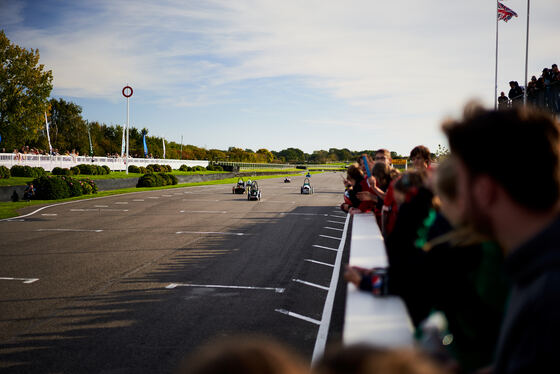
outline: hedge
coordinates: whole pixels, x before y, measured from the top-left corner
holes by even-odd
[[[128,172],[131,173],[140,173],[140,168],[138,166],[134,165],[129,165],[128,168]]]
[[[206,168],[206,170],[211,171],[222,171],[224,170],[222,166],[218,165],[208,165]]]
[[[171,174],[161,173],[148,173],[139,178],[137,185],[137,187],[157,187],[169,185],[175,185],[179,183],[177,177]]]
[[[10,178],[11,174],[9,169],[8,168],[4,166],[0,166],[0,179],[5,179]]]
[[[77,179],[65,176],[43,176],[33,180],[33,184],[37,191],[36,196],[37,199],[46,200],[62,199],[70,197],[79,196],[86,194],[90,194],[97,193],[97,187],[93,181],[88,179]]]
[[[18,165],[15,165],[11,167],[10,171],[10,175],[14,177],[31,177],[35,178],[40,177],[46,175],[46,174],[45,170],[41,167],[34,167]]]
[[[164,172],[172,172],[172,167],[169,165],[150,164],[146,166],[146,169],[151,171],[155,173]]]
[[[105,165],[101,166],[96,165],[92,164],[80,164],[76,166],[79,170],[79,174],[92,175],[103,175],[110,174],[111,171],[109,167]]]

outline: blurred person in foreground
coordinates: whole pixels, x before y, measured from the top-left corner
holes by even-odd
[[[558,214],[560,187],[560,134],[559,123],[552,117],[533,108],[516,108],[500,111],[486,110],[474,104],[468,104],[462,119],[448,121],[441,126],[448,139],[457,174],[458,214],[479,232],[494,238],[504,250],[506,271],[512,282],[512,290],[504,321],[500,333],[494,366],[494,373],[542,373],[558,370],[557,351],[560,329],[560,218]],[[530,189],[520,178],[520,170],[531,171],[539,185]],[[515,155],[519,155],[514,162],[499,163],[489,162],[490,155]]]
[[[177,373],[182,374],[307,374],[309,370],[300,357],[281,344],[268,338],[246,337],[232,337],[222,341],[211,342],[201,347],[184,359]]]
[[[336,349],[329,349],[313,369],[311,374],[443,374],[449,373],[436,364],[427,357],[416,350],[408,349],[388,349],[362,344],[358,344]]]

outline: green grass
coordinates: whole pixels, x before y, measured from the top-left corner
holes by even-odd
[[[270,172],[286,173],[291,172],[302,172],[305,170],[301,169],[294,168],[286,169],[268,169],[264,168],[248,169],[242,168],[241,167],[240,172],[265,172],[263,171]]]
[[[187,183],[169,186],[157,187],[128,188],[108,191],[101,191],[93,195],[84,195],[76,197],[58,200],[33,200],[29,202],[24,201],[16,202],[0,202],[0,219],[14,217],[18,216],[17,210],[27,207],[38,205],[52,204],[69,201],[80,200],[84,200],[99,197],[115,195],[135,192],[170,189],[194,186],[214,185],[223,184],[233,184],[237,183],[238,177],[226,179],[211,181],[192,183]],[[251,177],[252,180],[271,179],[285,176],[287,175],[267,175],[265,176],[259,176]],[[298,176],[301,174],[290,174],[287,176]],[[246,180],[249,178],[243,178]]]

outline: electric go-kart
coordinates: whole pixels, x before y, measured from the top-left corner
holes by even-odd
[[[289,177],[285,177],[284,182],[285,183],[291,183],[291,179]]]
[[[304,181],[304,182],[301,188],[301,194],[313,194],[313,188],[310,184],[310,182],[309,178],[305,178]]]
[[[310,172],[307,172],[306,177],[307,178],[311,178],[311,176]]]
[[[246,191],[246,185],[242,178],[240,178],[237,183],[237,184],[232,187],[232,193],[235,194],[244,194]]]
[[[253,183],[254,182],[250,179],[248,179],[246,183],[246,187],[249,188]]]
[[[261,198],[261,190],[260,190],[257,182],[255,181],[253,181],[249,189],[248,190],[248,200],[260,200]]]

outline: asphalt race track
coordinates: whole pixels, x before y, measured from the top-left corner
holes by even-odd
[[[280,340],[310,360],[316,341],[339,247],[345,247],[341,240],[347,216],[337,208],[342,200],[342,184],[338,173],[323,173],[310,178],[316,193],[309,195],[299,194],[304,177],[294,177],[289,185],[282,178],[259,181],[263,194],[262,201],[247,201],[247,195],[232,195],[231,185],[204,186],[135,193],[73,202],[49,207],[21,219],[0,222],[0,372],[9,373],[172,373],[183,356],[209,339],[240,334],[259,334]],[[339,285],[328,339],[341,335],[344,293]]]

